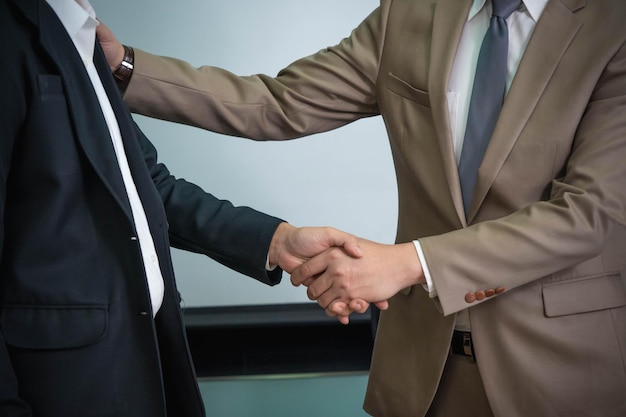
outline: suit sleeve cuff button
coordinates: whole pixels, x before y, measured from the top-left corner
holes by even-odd
[[[474,292],[470,292],[465,295],[465,299],[466,303],[470,303],[470,304],[475,302],[477,298],[475,293]]]

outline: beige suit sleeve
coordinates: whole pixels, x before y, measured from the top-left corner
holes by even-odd
[[[361,118],[378,114],[375,92],[381,46],[381,25],[383,21],[380,11],[376,10],[347,38],[338,44],[290,64],[275,77],[264,75],[238,76],[225,70],[210,66],[194,67],[180,60],[152,55],[136,48],[134,73],[124,98],[133,112],[157,118],[190,125],[220,133],[260,140],[277,140],[294,138],[330,130]]]

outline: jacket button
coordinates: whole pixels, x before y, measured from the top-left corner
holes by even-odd
[[[480,300],[478,301],[485,299],[486,297],[485,291],[477,291],[476,294],[476,300]]]
[[[498,287],[495,291],[496,294],[500,294],[504,292],[505,290],[505,288],[503,287]]]
[[[465,295],[465,300],[467,303],[471,303],[475,302],[477,298],[475,293],[474,292],[470,292]]]
[[[493,297],[491,296],[495,295],[495,290],[493,289],[489,289],[485,291],[485,295],[488,297]]]

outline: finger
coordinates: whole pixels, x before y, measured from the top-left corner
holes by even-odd
[[[339,322],[345,325],[349,324],[349,319],[350,313],[347,309],[345,303],[338,301],[332,303],[329,307],[325,309],[326,314],[331,317],[336,316]]]
[[[344,249],[347,254],[353,257],[358,258],[362,258],[363,254],[361,247],[359,246],[358,239],[353,236],[350,235],[345,242],[343,246]]]
[[[327,252],[324,252],[316,256],[303,263],[292,272],[290,278],[293,285],[298,286],[315,278],[326,270],[329,262]]]
[[[348,233],[333,228],[329,228],[328,233],[330,246],[338,246],[343,247],[346,253],[352,257],[359,258],[363,256],[362,250],[359,245],[358,238]]]
[[[350,301],[349,306],[350,310],[351,310],[358,313],[365,313],[369,307],[369,303],[363,300],[359,299],[355,299]]]
[[[349,315],[350,311],[347,304],[345,302],[337,300],[333,302],[327,307],[326,311],[329,313],[333,315]]]
[[[389,306],[389,303],[386,299],[385,301],[381,301],[377,302],[374,303],[376,307],[380,309],[381,310],[387,310]]]
[[[318,303],[318,304],[324,308],[328,308],[332,303],[342,301],[347,307],[345,308],[349,309],[348,302],[349,304],[349,298],[345,296],[344,291],[334,286],[331,279],[327,279],[325,274],[324,274],[308,287],[307,292],[310,299],[315,299]]]
[[[314,280],[307,288],[307,296],[312,300],[316,300],[321,307],[326,308],[335,300],[340,298],[330,292],[332,285],[332,281],[327,279],[325,273]]]

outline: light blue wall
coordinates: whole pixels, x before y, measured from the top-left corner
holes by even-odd
[[[369,415],[361,409],[367,381],[367,374],[362,374],[334,375],[305,375],[293,377],[280,376],[273,378],[238,378],[200,381],[200,386],[204,400],[208,417],[364,417]]]
[[[394,240],[397,218],[397,190],[387,136],[380,116],[363,120],[334,131],[299,140],[280,143],[257,143],[247,140],[218,135],[197,129],[137,116],[140,126],[159,149],[161,158],[174,174],[197,183],[217,196],[273,214],[297,225],[334,226],[373,240],[391,244]],[[111,28],[122,42],[151,52],[178,57],[197,65],[208,64],[222,66],[240,75],[259,73],[275,74],[291,61],[337,43],[378,6],[378,0],[190,0],[168,1],[138,0],[92,0],[97,16]],[[180,291],[187,307],[308,302],[305,289],[292,287],[286,275],[280,286],[268,287],[227,269],[205,257],[174,250],[174,264]]]

